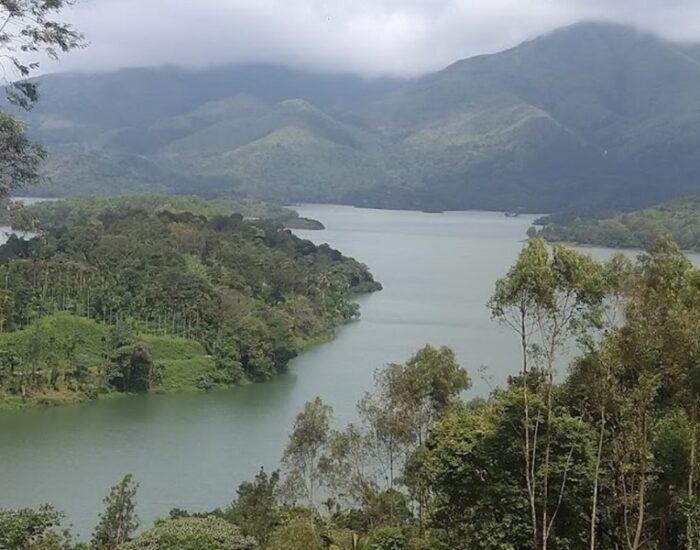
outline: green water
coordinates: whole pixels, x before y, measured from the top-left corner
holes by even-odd
[[[518,343],[509,332],[490,321],[485,305],[495,282],[513,262],[532,218],[479,212],[436,214],[367,210],[330,206],[303,206],[300,214],[323,221],[327,231],[298,233],[317,242],[326,242],[368,264],[386,290],[360,299],[363,320],[342,328],[334,341],[311,350],[294,361],[288,373],[266,384],[213,393],[139,397],[45,410],[32,410],[0,414],[0,507],[35,506],[48,501],[64,511],[82,536],[89,535],[108,488],[129,472],[140,482],[138,511],[145,525],[176,506],[199,512],[228,504],[239,482],[251,478],[261,466],[275,469],[294,417],[305,401],[320,395],[334,407],[338,424],[353,419],[355,402],[371,387],[374,370],[388,362],[404,360],[417,348],[427,343],[452,346],[475,380],[470,396],[487,393],[489,385],[501,383],[518,368]],[[487,365],[489,380],[479,379],[478,369]],[[592,250],[599,257],[610,252]]]

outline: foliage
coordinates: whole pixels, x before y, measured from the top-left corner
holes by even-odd
[[[684,250],[700,250],[700,199],[688,198],[637,211],[612,215],[590,216],[561,216],[547,217],[537,221],[543,226],[538,234],[549,241],[570,242],[616,248],[647,248],[661,236],[668,235]]]
[[[278,485],[280,476],[276,471],[269,475],[262,469],[252,482],[244,482],[239,486],[237,500],[233,502],[226,512],[225,517],[240,528],[244,535],[253,537],[264,547],[268,542],[271,532],[280,524],[281,518],[277,508],[277,497]]]
[[[428,469],[430,482],[435,491],[431,523],[438,538],[450,548],[484,548],[529,547],[532,538],[530,521],[529,497],[525,481],[525,464],[522,454],[524,401],[522,391],[514,382],[510,388],[472,410],[460,410],[450,413],[438,424],[428,445],[429,452],[423,466]],[[565,547],[585,538],[587,524],[584,520],[588,499],[592,458],[590,428],[560,408],[549,418],[552,429],[545,425],[540,426],[541,433],[548,433],[551,440],[551,449],[549,465],[543,459],[535,464],[534,478],[541,481],[547,474],[553,486],[567,485],[560,502],[558,493],[549,495],[551,509],[559,513],[551,544],[556,547]],[[544,391],[542,395],[530,395],[531,414],[546,417],[546,402]],[[537,450],[533,455],[543,456],[547,441],[544,437],[536,440]],[[537,498],[545,498],[540,491]]]
[[[315,517],[307,515],[294,515],[273,532],[270,542],[268,546],[268,550],[324,550],[325,546],[322,536],[322,531]]]
[[[135,497],[138,487],[134,482],[131,475],[127,475],[120,483],[112,488],[109,495],[103,501],[106,508],[100,516],[100,520],[93,533],[92,544],[97,550],[115,550],[121,545],[127,542],[139,526],[139,519],[135,512]]]
[[[23,109],[30,109],[38,100],[38,90],[36,81],[29,80],[29,76],[39,68],[39,63],[34,59],[37,54],[43,54],[57,60],[59,53],[65,53],[82,45],[82,36],[69,25],[54,18],[72,4],[72,0],[1,0],[0,5],[0,65],[9,102]],[[39,172],[40,164],[45,156],[44,150],[27,137],[24,124],[6,112],[0,112],[0,199],[4,199],[22,186],[39,182],[41,178]]]
[[[282,458],[282,463],[287,477],[286,484],[286,492],[288,497],[295,501],[302,498],[312,508],[315,504],[315,498],[317,490],[322,483],[323,457],[323,451],[329,439],[330,433],[330,424],[332,417],[332,408],[318,398],[306,403],[302,412],[297,415],[295,422]]]
[[[38,145],[34,143],[27,137],[24,126],[17,120],[5,113],[0,112],[0,197],[5,198],[22,186],[36,184],[42,180],[39,172],[40,166],[46,155],[45,151]]]
[[[399,528],[385,527],[374,531],[369,539],[367,546],[368,550],[409,550],[409,537],[405,531]]]
[[[460,398],[470,379],[447,348],[424,347],[405,363],[388,365],[376,374],[376,388],[359,404],[360,422],[340,430],[331,428],[331,408],[319,399],[307,403],[296,419],[282,461],[285,478],[260,471],[254,480],[240,485],[237,499],[226,511],[192,515],[180,511],[125,548],[206,547],[207,536],[252,536],[263,550],[462,550],[481,549],[496,550],[698,548],[700,527],[698,444],[700,436],[700,273],[670,239],[660,239],[632,263],[615,257],[604,265],[563,246],[550,251],[539,239],[527,243],[511,271],[497,284],[491,312],[514,328],[528,361],[516,366],[506,386],[477,401],[465,402]],[[31,511],[0,513],[0,526],[8,525],[23,537],[36,521],[39,535],[57,528],[59,516],[47,508],[43,517]],[[554,376],[560,350],[575,338],[581,353],[570,364],[567,377]],[[396,476],[389,481],[385,467],[388,453],[396,452]],[[123,344],[129,332],[113,330],[115,345]],[[177,533],[178,538],[154,538],[156,533]],[[278,486],[294,489],[279,499]],[[100,529],[115,515],[104,513]],[[113,509],[115,491],[105,502]]]
[[[60,526],[62,519],[62,515],[49,506],[43,506],[36,510],[29,509],[15,510],[0,510],[0,549],[7,550],[69,550],[73,548],[68,534],[60,531]]]
[[[0,371],[0,390],[25,400],[52,392],[98,391],[144,392],[162,386],[167,389],[203,389],[268,379],[283,369],[307,342],[330,334],[339,325],[357,318],[359,308],[350,301],[355,293],[380,289],[365,266],[328,247],[299,239],[275,222],[245,221],[240,214],[207,216],[186,212],[161,211],[163,198],[153,198],[142,211],[136,199],[88,200],[44,205],[39,212],[49,227],[31,241],[12,238],[0,250],[0,275],[5,283],[0,310],[0,338],[19,341],[26,330],[35,332],[26,349],[13,348],[16,365]],[[64,331],[43,331],[43,319],[67,312],[94,326],[130,326],[136,337],[101,346],[102,357],[81,358],[82,343],[66,338]],[[184,340],[204,348],[211,360],[196,352],[169,354],[161,352],[165,340],[179,347]],[[224,207],[187,199],[183,203],[173,199],[177,208],[192,204],[212,214]]]
[[[10,222],[13,228],[23,230],[45,229],[58,227],[68,224],[84,223],[91,219],[96,219],[106,210],[143,211],[152,215],[168,212],[175,214],[191,213],[196,216],[203,216],[210,219],[238,214],[249,219],[261,219],[274,223],[279,223],[291,228],[298,228],[305,223],[311,227],[313,221],[300,218],[297,212],[291,209],[273,204],[247,199],[229,199],[207,200],[192,195],[164,195],[143,194],[112,197],[76,197],[59,201],[42,201],[28,205],[12,203]],[[323,229],[316,224],[315,229]]]
[[[32,106],[38,99],[36,82],[27,81],[27,77],[39,68],[39,62],[26,60],[28,56],[34,57],[33,54],[42,53],[53,59],[57,59],[59,53],[65,53],[82,45],[83,37],[69,25],[53,18],[63,10],[73,4],[73,0],[53,0],[48,2],[40,0],[3,0],[0,4],[0,45],[2,49],[4,62],[9,62],[9,67],[3,66],[4,75],[13,70],[21,79],[11,83],[8,92],[11,101],[25,108]]]
[[[257,545],[253,539],[243,536],[237,528],[221,518],[212,517],[198,518],[197,516],[160,521],[150,530],[130,542],[119,547],[119,550],[257,550]]]

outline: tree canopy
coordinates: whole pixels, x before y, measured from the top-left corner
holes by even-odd
[[[0,339],[5,345],[0,361],[0,389],[7,394],[23,397],[59,392],[146,392],[172,379],[175,360],[197,360],[189,369],[181,362],[180,386],[202,389],[270,379],[307,345],[332,334],[335,328],[358,317],[359,310],[352,300],[355,294],[380,289],[365,266],[324,245],[319,246],[295,236],[277,221],[245,220],[240,213],[207,216],[190,212],[172,212],[147,205],[145,210],[136,206],[137,201],[104,201],[100,209],[92,200],[84,209],[81,202],[59,223],[50,223],[34,238],[27,241],[13,236],[0,250],[0,276],[4,282],[0,304]],[[51,209],[66,213],[65,204],[53,203],[42,208],[42,220],[57,220]],[[58,317],[70,316],[70,325],[51,322]],[[185,353],[173,353],[177,348],[190,347]],[[223,206],[209,207],[214,213]]]

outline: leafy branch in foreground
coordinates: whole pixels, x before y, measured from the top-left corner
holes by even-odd
[[[30,75],[38,69],[41,64],[34,57],[43,55],[55,60],[60,55],[83,45],[83,36],[70,25],[55,19],[64,9],[73,4],[73,0],[0,0],[0,71],[9,102],[23,109],[30,109],[39,99],[37,83],[29,80]],[[45,157],[45,151],[27,137],[24,125],[6,112],[0,112],[0,200],[8,198],[16,189],[40,182],[39,166]]]
[[[42,55],[54,60],[58,59],[59,55],[84,45],[84,37],[69,24],[57,19],[61,12],[76,3],[72,0],[0,0],[0,66],[7,88],[10,101],[25,109],[31,107],[38,99],[37,84],[26,79],[41,66],[35,54]]]

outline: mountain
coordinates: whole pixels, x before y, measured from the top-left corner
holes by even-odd
[[[610,201],[626,206],[653,202],[666,196],[698,188],[694,175],[700,166],[698,120],[700,116],[700,64],[676,46],[630,28],[603,24],[583,24],[569,27],[498,54],[468,59],[407,85],[368,106],[364,119],[374,121],[383,133],[410,151],[418,186],[428,186],[462,204],[500,208],[559,209],[573,200],[608,205]]]
[[[40,79],[41,102],[26,118],[32,135],[46,146],[50,154],[46,171],[54,185],[36,190],[39,194],[108,194],[136,191],[193,191],[205,195],[243,194],[271,199],[335,200],[342,185],[362,190],[364,181],[375,184],[387,170],[369,132],[334,118],[330,113],[345,111],[380,96],[402,83],[393,79],[369,81],[346,75],[317,75],[273,67],[253,66],[189,70],[170,68],[125,70],[114,73],[90,75],[74,74],[51,75]]]
[[[340,202],[359,205],[432,209],[474,208],[552,211],[575,207],[630,209],[695,192],[700,154],[700,46],[673,44],[626,26],[586,22],[556,31],[503,52],[459,61],[444,70],[418,79],[369,81],[345,75],[317,75],[273,67],[225,67],[191,71],[173,68],[128,70],[110,74],[49,76],[41,79],[42,103],[27,119],[31,131],[52,153],[47,169],[60,193],[185,190],[206,195],[243,195],[270,200]]]

